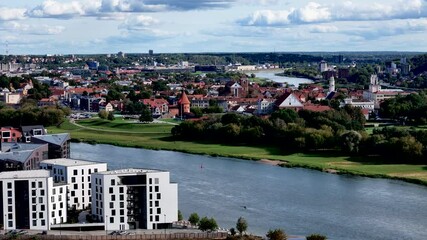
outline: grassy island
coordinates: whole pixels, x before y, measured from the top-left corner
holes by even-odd
[[[49,133],[61,133],[66,132],[70,133],[73,141],[103,144],[109,144],[118,146],[177,151],[198,154],[202,154],[246,159],[251,160],[272,160],[268,162],[287,167],[298,167],[314,169],[333,173],[344,174],[349,174],[372,177],[397,179],[420,184],[427,185],[427,165],[393,164],[386,164],[375,161],[371,159],[367,161],[361,157],[351,157],[329,152],[312,154],[306,153],[285,154],[275,147],[236,146],[203,142],[174,141],[170,132],[174,125],[170,122],[145,124],[120,120],[111,121],[96,119],[80,120],[76,123],[66,121],[57,127],[48,127]]]

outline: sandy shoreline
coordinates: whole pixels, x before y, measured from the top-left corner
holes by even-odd
[[[259,162],[265,164],[271,165],[274,166],[279,166],[277,165],[285,163],[287,162],[276,160],[262,159],[257,162]]]

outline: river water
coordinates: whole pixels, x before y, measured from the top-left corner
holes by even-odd
[[[268,79],[275,82],[281,83],[285,83],[285,82],[291,85],[297,86],[298,88],[299,84],[313,83],[313,81],[309,79],[305,78],[288,77],[282,76],[278,76],[275,74],[279,73],[283,73],[283,70],[272,70],[264,71],[260,70],[262,71],[250,72],[253,73],[257,76],[256,77]]]
[[[214,217],[222,228],[232,228],[241,215],[248,221],[248,231],[255,234],[264,235],[270,228],[282,228],[289,234],[304,236],[311,233],[319,233],[327,235],[331,239],[350,239],[354,240],[379,239],[427,239],[427,187],[392,180],[336,175],[305,169],[290,169],[277,167],[251,161],[227,158],[203,156],[175,152],[116,147],[108,145],[92,145],[81,143],[71,143],[71,158],[108,162],[108,169],[130,168],[128,167],[161,169],[171,171],[171,180],[179,183],[179,208],[186,219],[193,211],[202,216]]]

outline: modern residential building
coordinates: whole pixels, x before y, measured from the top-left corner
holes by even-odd
[[[45,135],[47,134],[47,130],[45,129],[43,125],[33,125],[29,126],[21,126],[22,137],[21,141],[23,142],[27,142],[27,143],[31,142],[31,137],[34,136],[38,136]]]
[[[21,140],[22,135],[21,131],[17,128],[9,127],[1,127],[0,131],[1,133],[1,142],[17,142]]]
[[[45,169],[50,171],[55,183],[65,183],[69,186],[68,191],[68,207],[79,210],[89,208],[91,203],[91,174],[94,173],[107,170],[107,164],[103,163],[79,160],[61,158],[59,159],[51,159],[40,162],[40,168]]]
[[[64,134],[42,135],[34,136],[31,138],[31,142],[34,143],[44,144],[46,143],[48,144],[49,152],[48,157],[49,159],[62,158],[70,158],[70,142],[71,138],[69,133],[62,133]]]
[[[165,171],[144,169],[125,169],[121,170],[92,173],[92,215],[99,221],[104,221],[106,230],[150,229],[157,229],[166,228],[170,226],[172,222],[177,221],[178,201],[177,184],[170,182],[169,172]]]
[[[66,185],[62,184],[55,184],[51,176],[49,171],[43,170],[33,170],[29,171],[24,171],[4,172],[0,173],[0,215],[1,223],[5,229],[21,229],[44,230],[49,230],[51,225],[61,223],[67,221],[66,196]]]
[[[39,165],[41,161],[48,159],[48,144],[17,143],[2,143],[1,147],[0,158],[0,171],[32,170],[39,169]]]

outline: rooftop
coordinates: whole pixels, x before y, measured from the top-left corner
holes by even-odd
[[[3,152],[14,152],[19,151],[34,150],[42,146],[47,145],[45,144],[24,143],[14,143],[8,142],[6,143],[2,143],[1,146],[2,149],[0,150]]]
[[[30,179],[37,178],[45,178],[50,177],[50,171],[46,170],[26,170],[25,171],[21,171],[1,172],[0,175],[0,179],[25,179],[32,178]]]
[[[51,159],[42,161],[41,163],[57,165],[69,167],[74,166],[81,166],[97,164],[105,164],[107,163],[88,161],[84,160],[80,160],[63,158],[58,158],[60,159]]]
[[[128,168],[130,169],[126,169],[114,170],[110,171],[98,172],[98,174],[105,175],[138,175],[138,174],[142,175],[147,173],[151,173],[168,172],[166,171],[151,169],[138,169]]]
[[[41,140],[45,142],[47,142],[53,144],[60,145],[64,143],[66,141],[70,139],[70,134],[68,133],[64,133],[62,134],[44,135],[37,136],[33,136],[33,138]]]

